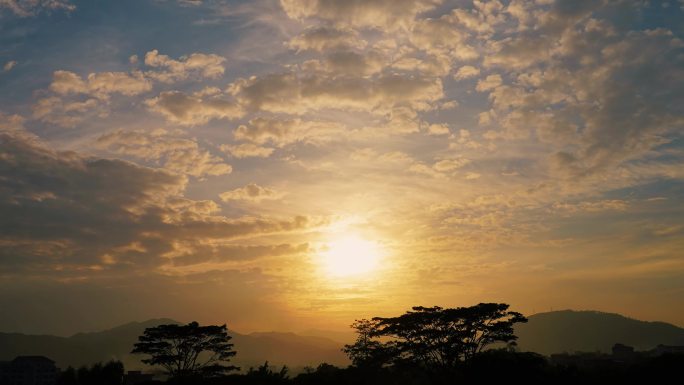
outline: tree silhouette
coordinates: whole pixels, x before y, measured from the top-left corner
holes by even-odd
[[[514,334],[513,324],[528,321],[523,315],[517,312],[508,311],[509,305],[501,303],[481,303],[475,306],[454,308],[428,307],[415,307],[401,316],[388,318],[376,317],[369,321],[365,320],[358,321],[351,326],[357,329],[359,336],[355,344],[345,346],[345,351],[355,365],[365,363],[372,357],[377,357],[379,352],[391,355],[391,359],[394,363],[405,362],[417,364],[427,368],[453,368],[460,362],[469,360],[486,347],[497,342],[514,345],[517,338]],[[383,338],[389,341],[382,343],[374,338]]]
[[[357,338],[354,344],[345,344],[343,350],[351,360],[353,365],[357,367],[380,367],[389,362],[393,355],[393,346],[388,344],[384,344],[374,339],[373,333],[377,328],[378,321],[365,319],[361,319],[354,322],[351,327],[356,329]]]
[[[229,343],[230,337],[227,333],[227,325],[217,326],[213,325],[201,326],[195,321],[185,325],[167,324],[145,329],[144,333],[134,347],[131,353],[146,354],[151,358],[141,359],[144,364],[161,366],[172,378],[183,379],[197,377],[209,377],[219,375],[240,368],[233,366],[221,365],[228,362],[237,353],[232,350],[233,344]]]
[[[96,363],[89,367],[83,366],[77,370],[70,366],[65,370],[60,373],[57,381],[57,385],[119,385],[123,382],[124,370],[123,362],[117,361],[111,361],[106,363]]]
[[[283,365],[279,371],[274,371],[269,364],[267,360],[264,364],[256,368],[250,367],[246,375],[249,379],[263,385],[285,383],[289,378],[289,370],[287,366]]]

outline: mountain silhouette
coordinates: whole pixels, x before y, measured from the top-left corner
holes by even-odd
[[[639,350],[650,350],[659,344],[672,345],[684,345],[684,329],[662,322],[646,322],[628,318],[621,315],[591,311],[576,311],[567,310],[536,314],[528,317],[529,323],[516,325],[520,351],[531,351],[547,355],[554,353],[583,351],[588,352],[609,352],[616,342],[632,346]],[[154,319],[143,322],[133,322],[100,332],[79,333],[69,337],[61,337],[46,335],[28,335],[16,333],[0,333],[0,361],[10,360],[19,355],[43,355],[55,360],[59,367],[90,365],[96,362],[121,359],[127,370],[150,369],[140,362],[141,356],[130,354],[131,349],[145,328],[179,322],[169,319]],[[349,362],[340,350],[342,343],[326,337],[319,330],[313,335],[277,332],[262,332],[246,334],[229,331],[238,354],[232,360],[234,364],[246,369],[259,366],[267,359],[271,365],[288,365],[294,373],[300,371],[305,365],[314,367],[323,362],[345,367]]]
[[[670,345],[684,345],[684,329],[664,322],[651,322],[636,320],[617,314],[594,311],[579,311],[566,310],[535,314],[528,317],[528,323],[516,325],[515,330],[518,337],[518,345],[521,351],[531,351],[547,355],[565,352],[572,353],[580,351],[585,352],[610,352],[613,345],[619,343],[635,347],[636,350],[650,350],[659,344]]]
[[[130,354],[134,344],[146,328],[164,324],[180,323],[170,319],[154,319],[143,322],[133,322],[100,332],[79,333],[69,337],[61,337],[45,335],[28,335],[16,333],[0,333],[0,361],[10,360],[19,355],[44,355],[56,361],[58,367],[90,365],[96,362],[112,360],[122,360],[127,370],[150,369],[139,361],[143,356]],[[292,333],[265,332],[246,334],[229,331],[235,349],[238,353],[231,362],[244,369],[260,366],[268,359],[270,365],[287,365],[295,372],[306,366],[316,366],[322,362],[343,366],[348,364],[347,358],[341,351],[341,344],[332,340],[316,336],[303,336]]]

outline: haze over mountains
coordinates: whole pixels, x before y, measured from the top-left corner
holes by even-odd
[[[668,323],[640,321],[616,314],[593,311],[581,311],[563,310],[536,314],[528,317],[528,323],[516,325],[516,334],[519,338],[518,345],[521,351],[532,351],[546,355],[563,352],[609,352],[615,343],[620,343],[631,346],[638,350],[650,350],[659,344],[670,345],[684,345],[684,329]]]
[[[567,310],[531,315],[527,324],[519,325],[516,330],[520,350],[537,352],[546,355],[559,352],[592,351],[608,352],[616,342],[633,346],[638,350],[648,350],[660,344],[673,345],[684,345],[684,329],[662,322],[648,322],[631,319],[620,315],[590,311],[573,311]],[[56,361],[59,367],[78,366],[114,359],[121,360],[125,365],[127,370],[144,369],[144,365],[140,363],[140,356],[129,354],[132,347],[145,328],[176,321],[168,319],[155,319],[142,322],[134,322],[101,332],[80,333],[70,337],[60,337],[44,335],[27,335],[15,333],[0,333],[0,361],[11,359],[18,355],[44,355]],[[324,331],[312,331],[313,336],[306,336],[293,333],[265,332],[245,334],[230,331],[237,354],[233,362],[244,369],[261,364],[267,360],[274,365],[287,365],[295,371],[324,362],[345,367],[349,362],[340,349],[345,341],[339,340],[347,334],[332,331],[330,338],[324,337]]]
[[[111,360],[122,360],[127,370],[150,369],[139,361],[143,356],[130,354],[133,345],[146,328],[162,324],[179,323],[170,319],[153,319],[143,322],[133,322],[105,331],[89,333],[79,333],[70,337],[60,337],[44,335],[27,335],[15,333],[0,333],[0,361],[9,360],[19,355],[44,355],[56,361],[58,367],[77,366]],[[263,364],[267,359],[271,365],[287,365],[294,370],[308,365],[315,366],[322,362],[343,366],[348,364],[347,358],[340,350],[342,343],[318,336],[302,336],[292,333],[265,332],[246,334],[229,331],[235,349],[238,353],[233,362],[244,369]]]

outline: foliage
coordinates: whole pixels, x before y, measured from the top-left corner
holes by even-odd
[[[119,361],[111,361],[105,364],[97,363],[90,367],[82,366],[77,370],[72,367],[69,367],[61,373],[58,379],[58,385],[121,385],[124,373],[124,365]]]
[[[381,367],[389,362],[395,353],[392,345],[384,344],[374,338],[373,334],[377,329],[378,321],[374,320],[362,319],[355,322],[350,326],[356,330],[357,338],[354,344],[344,346],[343,350],[351,360],[353,365],[357,367]]]
[[[195,321],[185,325],[167,324],[145,329],[144,333],[134,347],[132,353],[145,354],[151,356],[141,361],[146,364],[160,366],[172,377],[179,379],[197,377],[210,377],[226,373],[240,368],[221,364],[229,362],[236,352],[232,350],[233,344],[229,343],[230,337],[227,333],[227,325],[217,326],[213,325],[201,326]]]
[[[475,306],[454,308],[428,307],[415,307],[401,316],[385,318],[377,317],[370,320],[358,320],[351,326],[357,330],[358,336],[354,345],[345,345],[344,350],[356,366],[391,362],[404,365],[416,364],[428,369],[451,369],[461,362],[469,360],[486,347],[497,342],[515,345],[514,324],[527,321],[523,315],[517,312],[508,311],[509,305],[501,303],[481,303]],[[389,340],[383,343],[373,338],[384,338]]]
[[[279,371],[272,370],[267,361],[264,364],[255,369],[250,367],[246,375],[248,377],[252,379],[258,379],[260,383],[267,384],[274,384],[283,382],[288,379],[288,374],[289,370],[287,366],[283,365]]]

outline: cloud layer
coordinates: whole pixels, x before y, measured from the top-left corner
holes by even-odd
[[[0,1],[0,63],[4,63],[0,78],[0,195],[3,292],[22,293],[40,279],[54,292],[79,293],[74,287],[103,288],[131,296],[138,280],[148,281],[157,290],[176,293],[185,313],[199,311],[191,296],[202,294],[203,305],[259,315],[265,329],[296,324],[341,328],[357,317],[400,311],[417,304],[466,305],[484,300],[503,300],[526,312],[553,307],[593,308],[684,323],[681,298],[684,267],[680,258],[684,228],[682,208],[684,99],[684,45],[680,4],[660,2],[594,1],[285,0],[241,3],[145,1],[107,4],[108,19],[94,18],[104,5],[58,1]],[[350,234],[377,241],[387,255],[373,279],[338,282],[322,273],[320,258],[328,243]],[[237,289],[256,305],[214,293]],[[0,296],[0,306],[13,306],[17,298]],[[172,305],[162,305],[153,312],[135,314],[153,317]],[[140,303],[156,304],[151,293]]]

